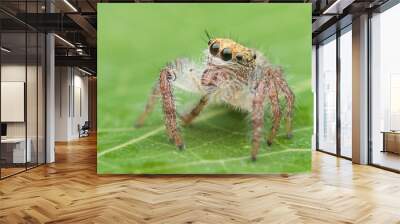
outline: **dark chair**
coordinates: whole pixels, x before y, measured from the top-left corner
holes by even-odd
[[[78,125],[79,137],[79,138],[84,137],[85,137],[89,136],[89,132],[90,126],[89,121],[85,121],[85,122],[82,126]]]

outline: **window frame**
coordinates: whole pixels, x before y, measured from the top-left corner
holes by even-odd
[[[322,152],[331,155],[346,159],[351,161],[353,158],[342,155],[341,150],[341,130],[340,105],[341,101],[340,96],[341,73],[340,60],[341,60],[340,56],[340,40],[341,36],[348,32],[352,32],[351,25],[353,24],[350,22],[343,27],[337,27],[336,32],[319,41],[316,45],[316,79],[315,77],[316,94],[316,151]],[[321,44],[328,41],[336,41],[336,102],[336,149],[335,153],[330,152],[319,147],[319,113],[320,109],[319,102],[320,95],[319,90],[319,86],[320,76],[319,71],[320,57],[318,51]],[[333,40],[328,40],[331,38]],[[347,18],[343,18],[346,20]],[[335,38],[331,37],[335,36]]]

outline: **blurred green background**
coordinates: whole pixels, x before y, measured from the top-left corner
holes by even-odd
[[[311,90],[311,4],[303,4],[151,4],[98,4],[98,162],[97,171],[102,174],[142,174],[253,173],[292,173],[305,172],[311,170],[311,139],[313,124],[313,96]],[[262,51],[272,63],[283,66],[286,72],[285,76],[296,96],[296,108],[294,114],[294,137],[290,140],[285,138],[283,122],[277,138],[272,146],[263,145],[256,162],[250,161],[250,152],[251,126],[247,115],[233,110],[226,106],[208,106],[191,126],[182,128],[186,149],[180,152],[169,142],[165,132],[162,111],[160,103],[141,129],[132,128],[134,121],[143,110],[148,96],[161,70],[166,63],[178,57],[187,57],[197,60],[201,58],[202,52],[207,46],[205,30],[209,31],[214,37],[227,37],[252,48]],[[198,101],[199,97],[178,92],[178,111],[187,111]],[[270,117],[265,116],[266,133],[270,128]]]

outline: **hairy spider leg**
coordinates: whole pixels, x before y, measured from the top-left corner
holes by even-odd
[[[272,125],[271,130],[267,139],[267,144],[271,146],[272,142],[276,135],[280,125],[281,114],[280,110],[279,103],[278,91],[274,81],[271,76],[270,78],[268,78],[266,89],[267,87],[267,95],[268,95],[271,106],[272,121]],[[271,75],[273,74],[269,74],[269,76]]]
[[[180,117],[180,118],[183,122],[186,125],[190,124],[200,113],[204,108],[207,105],[208,101],[208,96],[206,95],[207,96],[203,96],[194,108],[188,113],[181,116]]]
[[[292,139],[292,127],[293,113],[295,98],[295,96],[293,92],[288,85],[288,84],[283,77],[283,70],[280,68],[275,71],[274,76],[275,83],[283,93],[285,97],[286,103],[286,115],[285,113],[286,129],[287,137]]]
[[[177,117],[175,104],[175,100],[173,94],[173,89],[171,83],[175,76],[173,70],[167,67],[163,69],[160,73],[160,81],[159,79],[160,90],[163,108],[164,113],[166,130],[169,137],[179,149],[184,149],[184,145],[182,137],[177,125],[176,117]]]
[[[258,85],[256,88],[252,102],[252,112],[251,116],[253,133],[252,138],[252,148],[251,157],[254,162],[256,159],[257,154],[260,147],[260,141],[261,141],[264,124],[264,105],[266,90],[266,85],[265,80],[262,80]]]
[[[157,101],[160,96],[160,86],[158,81],[153,87],[152,91],[149,97],[147,102],[143,113],[141,113],[141,114],[135,122],[134,126],[137,127],[142,127],[146,119],[154,109],[155,105]]]

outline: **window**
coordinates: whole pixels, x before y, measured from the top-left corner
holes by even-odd
[[[345,157],[352,158],[352,33],[351,26],[349,26],[343,30],[342,30],[340,38],[340,155]]]
[[[0,66],[0,77],[1,103],[0,107],[1,117],[0,121],[1,125],[0,164],[0,178],[4,178],[37,166],[41,164],[45,163],[45,60],[46,56],[45,47],[45,34],[35,29],[30,27],[7,14],[0,12],[0,17],[8,21],[13,21],[12,28],[6,23],[0,24],[0,45],[1,49]],[[19,2],[20,13],[34,13],[41,12],[40,6],[44,4],[43,0],[32,2]],[[8,2],[1,2],[0,6],[6,5]]]
[[[373,164],[397,170],[400,170],[400,102],[399,98],[400,94],[400,65],[399,61],[400,43],[400,33],[397,27],[400,20],[400,5],[397,5],[379,14],[375,14],[371,19],[371,53],[372,66],[371,77],[370,118],[371,122],[370,129],[372,145],[370,159]]]
[[[318,149],[324,151],[332,153],[336,153],[336,78],[337,74],[336,67],[336,36],[333,36],[321,44],[320,44],[317,51],[318,57],[318,100],[317,104],[318,108]]]

